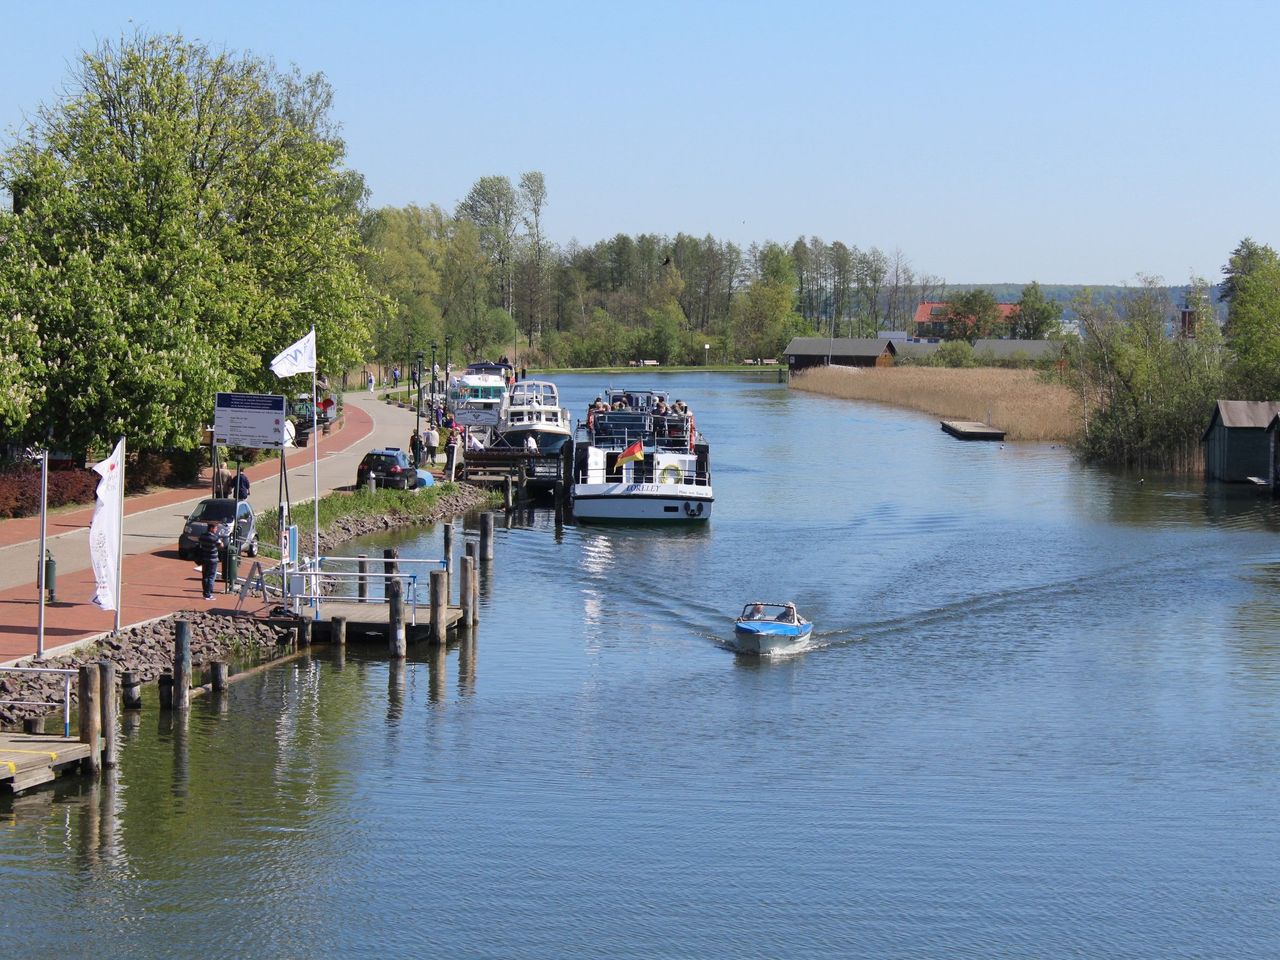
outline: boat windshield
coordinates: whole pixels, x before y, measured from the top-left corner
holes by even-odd
[[[790,623],[798,622],[794,606],[788,604],[756,603],[747,603],[739,619],[743,620],[774,621]]]

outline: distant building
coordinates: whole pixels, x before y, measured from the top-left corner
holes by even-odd
[[[832,338],[796,337],[786,347],[787,364],[790,372],[796,372],[813,366],[834,365],[861,367],[888,367],[893,365],[897,345],[895,341],[876,338]]]
[[[1280,410],[1280,401],[1219,400],[1202,438],[1205,448],[1206,479],[1227,482],[1248,482],[1255,477],[1269,482],[1272,475],[1272,442],[1276,434],[1268,431]]]
[[[923,301],[918,305],[914,318],[915,336],[922,338],[943,338],[947,336],[947,325],[946,317],[950,306],[949,302]],[[1009,322],[1017,307],[1017,303],[997,303],[997,307],[1002,322]]]

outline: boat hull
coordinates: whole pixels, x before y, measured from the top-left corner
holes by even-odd
[[[803,645],[807,640],[812,628],[812,624],[785,624],[765,622],[756,623],[748,621],[735,623],[735,642],[739,652],[755,654],[770,654],[785,651]]]
[[[674,484],[612,484],[575,484],[574,489],[573,512],[578,520],[590,522],[643,522],[681,524],[705,523],[710,520],[714,500],[710,486],[684,487]]]

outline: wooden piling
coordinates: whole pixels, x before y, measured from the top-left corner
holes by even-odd
[[[462,622],[465,627],[473,626],[474,600],[473,585],[474,579],[472,575],[474,568],[474,561],[471,555],[462,557],[460,571],[460,603],[462,614]]]
[[[214,661],[209,664],[209,677],[208,682],[213,692],[221,692],[226,690],[229,684],[229,671],[228,664],[223,661]]]
[[[389,652],[393,657],[402,658],[406,656],[407,650],[407,640],[405,632],[402,587],[399,580],[391,580],[388,585],[389,612],[388,631]]]
[[[448,574],[443,570],[432,570],[430,574],[430,638],[432,643],[439,644],[445,644],[447,637],[447,625],[446,618],[449,595],[448,590]]]
[[[88,664],[80,666],[78,680],[80,742],[88,744],[90,748],[89,754],[82,762],[85,773],[97,774],[101,767],[101,759],[99,751],[101,728],[100,687],[100,672],[97,664]]]
[[[479,557],[482,562],[491,562],[494,557],[494,515],[487,512],[481,515]]]
[[[101,726],[103,737],[102,763],[105,768],[117,767],[118,755],[116,732],[116,667],[114,661],[102,660],[98,662],[101,709]]]
[[[309,618],[304,616],[297,622],[296,629],[296,641],[299,649],[310,649],[312,642],[312,635],[313,621]]]
[[[443,547],[445,567],[446,571],[452,572],[453,564],[454,530],[454,526],[452,522],[447,522],[443,524]]]
[[[331,618],[330,639],[332,644],[338,647],[344,647],[346,643],[346,633],[347,621],[346,617],[340,616]]]
[[[175,624],[172,710],[186,710],[189,705],[189,692],[191,685],[191,654],[190,623],[184,620],[178,620]]]
[[[385,578],[384,589],[384,596],[390,596],[390,586],[392,579],[398,572],[398,549],[394,548],[385,548],[383,552],[384,562],[384,574]]]
[[[368,560],[367,555],[363,554],[358,555],[358,571],[359,575],[358,584],[358,599],[362,601],[366,600],[368,596]]]
[[[478,624],[480,618],[479,614],[480,604],[479,573],[479,563],[473,558],[472,568],[470,573],[472,602],[471,611],[472,625]]]
[[[173,706],[173,697],[174,679],[171,669],[164,668],[157,680],[159,705],[162,711],[171,711]]]
[[[123,672],[121,685],[122,695],[122,708],[128,711],[141,709],[142,704],[141,693],[141,684],[136,673],[132,670]]]
[[[507,475],[504,479],[504,508],[509,511],[513,508],[514,503],[513,490],[513,482],[511,476]]]

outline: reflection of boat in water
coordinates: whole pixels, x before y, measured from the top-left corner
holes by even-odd
[[[737,648],[743,652],[760,654],[785,651],[803,644],[811,632],[812,624],[798,614],[794,603],[773,603],[753,602],[745,605],[742,613],[735,621],[735,637]]]
[[[579,423],[575,437],[572,493],[574,517],[587,521],[637,521],[671,523],[699,523],[709,520],[714,499],[711,485],[708,442],[697,430],[693,415],[686,409],[679,413],[668,407],[665,393],[646,390],[608,390],[601,400],[602,409],[591,409],[585,422]]]

